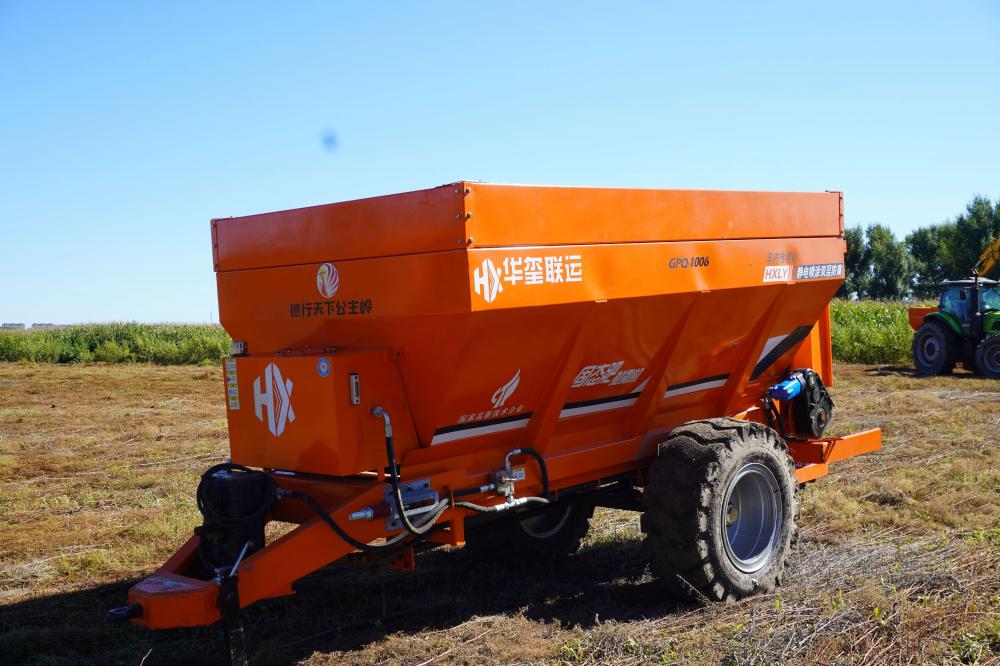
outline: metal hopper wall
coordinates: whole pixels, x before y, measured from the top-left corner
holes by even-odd
[[[218,271],[221,321],[234,338],[246,342],[251,355],[313,355],[353,349],[387,349],[397,354],[399,378],[414,426],[414,440],[400,442],[400,453],[417,448],[508,448],[547,436],[551,451],[570,450],[587,442],[612,441],[636,435],[638,427],[665,429],[689,419],[747,409],[761,393],[746,388],[781,376],[804,341],[807,355],[820,341],[806,338],[843,278],[840,197],[836,194],[787,194],[543,188],[460,184],[416,193],[218,222],[217,229],[250,224],[264,240],[282,233],[303,233],[311,242],[287,243],[274,252],[284,265],[250,269],[255,250],[242,227],[239,246],[220,233],[222,263],[243,269]],[[354,213],[371,224],[371,233],[384,237],[394,213],[410,241],[362,242],[363,229],[347,219]],[[443,228],[453,233],[458,204],[468,211],[460,223],[478,234],[460,249],[444,249]],[[248,426],[239,430],[242,449],[250,439],[266,443],[271,434]],[[483,247],[513,237],[549,243]],[[709,237],[714,233],[728,240],[653,241],[665,237]],[[324,294],[320,274],[335,277],[335,292]],[[317,254],[340,238],[345,242],[330,256]],[[589,209],[591,223],[566,226]],[[789,234],[775,238],[742,238],[763,232]],[[434,245],[435,234],[441,240],[436,251],[404,252]],[[373,258],[332,260],[364,251]],[[335,446],[375,446],[345,439]],[[573,234],[582,243],[555,244]],[[596,242],[601,238],[630,239],[634,242]]]

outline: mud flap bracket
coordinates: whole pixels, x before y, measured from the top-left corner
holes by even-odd
[[[789,439],[787,443],[789,452],[796,464],[795,476],[801,484],[825,476],[828,472],[830,463],[854,457],[880,449],[882,445],[882,434],[880,429],[872,429],[840,437],[811,440],[799,440]]]

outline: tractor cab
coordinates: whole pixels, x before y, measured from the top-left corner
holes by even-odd
[[[1000,311],[1000,286],[996,285],[988,287],[984,287],[980,289],[980,311],[985,315],[991,312]]]
[[[938,311],[952,320],[948,322],[957,334],[976,336],[990,332],[996,318],[988,315],[1000,311],[1000,287],[996,281],[980,278],[963,280],[945,281],[941,283],[942,292]]]
[[[967,285],[943,285],[938,311],[952,316],[959,328],[966,333],[971,332],[970,325],[971,320],[970,311],[970,306],[972,302],[971,286]]]

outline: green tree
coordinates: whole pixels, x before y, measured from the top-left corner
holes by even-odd
[[[845,261],[845,280],[838,291],[836,296],[848,298],[853,296],[862,297],[867,293],[867,286],[870,269],[870,258],[866,252],[865,234],[863,228],[859,225],[845,229],[846,250]]]
[[[936,296],[939,291],[938,282],[947,279],[959,279],[968,277],[983,250],[1000,232],[1000,199],[994,204],[989,198],[977,195],[967,204],[966,209],[953,220],[917,229],[906,237],[906,245],[911,256],[914,272],[913,289],[915,295],[922,297]]]
[[[966,206],[966,211],[955,218],[954,225],[955,229],[953,242],[949,252],[950,266],[950,277],[955,278],[968,277],[980,255],[992,239],[1000,233],[1000,199],[995,206],[989,198],[978,195]]]
[[[866,247],[865,252],[870,267],[866,293],[868,297],[878,299],[899,299],[909,294],[912,271],[910,259],[905,244],[897,240],[890,228],[884,225],[875,224],[867,226],[866,235]]]
[[[940,290],[939,283],[949,277],[949,272],[946,266],[951,260],[946,260],[954,234],[954,224],[948,223],[917,229],[906,237],[906,244],[912,261],[913,277],[912,287],[914,296],[921,298],[929,298],[937,296]]]

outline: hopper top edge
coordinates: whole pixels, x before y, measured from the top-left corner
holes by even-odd
[[[766,238],[842,236],[841,196],[839,192],[779,192],[578,187],[574,186],[510,185],[462,180],[433,188],[267,213],[211,220],[216,272],[485,247]]]

